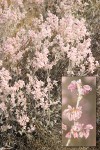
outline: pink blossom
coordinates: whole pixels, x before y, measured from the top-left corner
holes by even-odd
[[[84,132],[82,131],[79,132],[79,136],[81,139],[84,135]]]
[[[19,90],[19,88],[23,88],[25,85],[24,81],[22,80],[18,80],[18,82],[15,82],[14,86],[15,90]]]
[[[76,88],[77,90],[77,85],[76,81],[73,81],[69,84],[68,89],[71,90],[72,93]]]
[[[91,90],[92,92],[92,88],[88,85],[84,85],[82,91],[83,91],[83,95],[88,94]]]
[[[33,62],[33,67],[44,68],[46,68],[47,67],[49,62],[48,57],[48,56],[45,52],[39,53],[41,52],[36,52],[35,54],[36,56]]]
[[[80,124],[79,122],[75,122],[73,126],[72,127],[72,131],[79,132],[81,131],[84,125],[85,124]]]
[[[67,138],[71,138],[71,132],[68,132],[65,137]]]
[[[85,126],[83,125],[85,124],[81,124],[77,122],[74,122],[76,123],[72,126],[71,130],[71,134],[72,134],[74,138],[82,137],[80,138],[85,137],[87,139],[90,133],[90,130],[94,128],[93,127],[91,124],[89,124]]]
[[[87,131],[83,131],[83,134],[86,139],[88,138],[89,134],[89,130],[85,130]]]
[[[1,103],[0,104],[0,110],[1,108],[4,112],[7,108],[4,102],[3,102]]]
[[[28,116],[23,114],[24,115],[19,117],[21,118],[18,118],[18,121],[21,126],[25,127],[27,122],[29,122],[29,117]]]
[[[73,136],[74,138],[78,138],[78,133],[77,132],[73,132]]]
[[[91,90],[92,92],[92,88],[88,85],[86,85],[82,86],[81,80],[75,81],[76,80],[72,81],[71,82],[68,87],[69,91],[70,89],[72,93],[75,89],[79,89],[78,90],[82,96],[83,95],[88,94]]]
[[[76,108],[72,107],[69,105],[68,104],[68,109],[65,109],[63,113],[63,115],[65,115],[70,121],[74,120],[75,121],[79,119],[81,117],[82,113],[82,107],[80,106]]]
[[[84,137],[87,138],[88,138],[89,134],[91,129],[93,129],[93,126],[90,124],[89,124],[85,126],[84,129]]]
[[[93,129],[93,126],[91,124],[87,124],[89,125],[86,125],[85,129],[88,130]]]

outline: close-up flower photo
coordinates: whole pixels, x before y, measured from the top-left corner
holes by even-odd
[[[62,141],[63,145],[70,146],[96,146],[96,78],[94,77],[62,77]],[[66,102],[64,103],[63,104],[63,99]]]

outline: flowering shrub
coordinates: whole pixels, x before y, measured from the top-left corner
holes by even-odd
[[[66,123],[62,123],[62,128],[63,132],[62,132],[68,140],[67,141],[66,147],[67,145],[68,147],[71,143],[71,140],[76,139],[74,138],[80,139],[78,138],[83,138],[83,136],[86,140],[88,138],[90,134],[90,130],[94,129],[93,125],[89,124],[85,125],[84,123],[83,120],[80,120],[83,114],[83,108],[80,104],[85,95],[89,94],[92,90],[91,86],[87,85],[83,85],[82,81],[81,80],[80,78],[79,80],[75,81],[77,80],[70,81],[72,82],[68,85],[68,90],[72,91],[70,92],[75,92],[76,90],[77,94],[78,97],[77,98],[76,107],[71,107],[73,106],[67,105],[69,106],[62,111],[62,116],[63,120],[61,121],[65,122],[65,119],[64,118],[68,119],[71,122],[70,125],[71,126],[69,130],[69,124],[67,120],[67,126]],[[83,123],[80,123],[80,121],[83,122]],[[66,107],[66,104],[65,105]],[[68,133],[65,133],[66,132]]]
[[[67,70],[67,75],[75,75],[77,68],[79,68],[78,75],[83,75],[87,73],[93,73],[98,65],[98,63],[93,56],[90,48],[91,44],[90,34],[87,29],[85,19],[76,17],[72,10],[74,9],[73,4],[75,3],[69,1],[63,0],[57,3],[56,5],[49,9],[49,6],[52,2],[54,5],[54,1],[51,2],[43,0],[26,0],[28,1],[20,0],[0,0],[0,36],[2,37],[0,41],[0,52],[1,56],[0,67],[0,107],[2,114],[2,120],[7,120],[1,124],[1,132],[12,130],[27,134],[32,134],[36,127],[35,126],[36,119],[38,118],[41,124],[45,124],[46,127],[55,125],[53,124],[57,122],[57,120],[51,120],[52,114],[57,114],[58,108],[61,109],[60,99],[57,94],[56,100],[54,97],[55,93],[53,93],[55,89],[57,90],[59,84],[57,80],[57,77],[53,77],[57,69],[55,69],[59,64],[59,62],[67,61],[68,63],[63,70]],[[70,120],[77,120],[81,115],[81,107],[73,108],[69,105],[67,115]],[[80,92],[82,97],[92,89],[86,84]],[[76,83],[73,82],[69,87],[72,91],[77,88]],[[29,23],[29,12],[32,13]],[[76,112],[76,116],[73,115],[73,112]],[[82,4],[80,0],[79,8]],[[71,116],[68,115],[71,110]],[[42,115],[44,117],[37,118]],[[36,7],[36,10],[32,7]],[[16,124],[15,126],[14,121]]]

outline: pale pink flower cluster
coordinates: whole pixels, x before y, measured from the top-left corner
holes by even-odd
[[[29,120],[28,116],[23,114],[23,115],[18,118],[18,120],[19,124],[25,128],[27,123],[28,121],[29,123]]]
[[[84,95],[87,94],[91,91],[92,91],[92,88],[88,85],[84,85],[83,88],[83,93]]]
[[[3,66],[2,69],[0,71],[0,92],[4,92],[5,90],[5,96],[7,92],[8,94],[10,89],[9,86],[9,80],[12,79],[8,70],[6,70]]]
[[[88,85],[83,85],[85,86],[81,86],[80,89],[81,94],[84,95],[88,94],[91,90],[92,92],[92,88]],[[78,88],[79,80],[77,81],[73,81],[68,85],[68,89],[72,92],[76,89]],[[81,84],[81,83],[80,82],[80,84]]]
[[[89,137],[90,131],[92,128],[93,130],[93,126],[90,124],[89,124],[85,126],[83,125],[85,124],[81,124],[77,122],[74,122],[76,123],[72,126],[71,131],[66,134],[66,138],[71,138],[73,136],[75,138],[82,138],[83,137],[87,139]]]
[[[73,81],[69,84],[68,88],[72,93],[76,88],[77,90],[77,86],[76,81]]]
[[[42,87],[44,83],[41,81],[36,80],[35,83],[34,87],[34,91],[31,93],[33,94],[35,99],[41,99],[43,95],[42,91]]]
[[[81,117],[82,113],[82,107],[80,106],[76,108],[72,107],[69,105],[68,104],[68,109],[65,109],[63,113],[63,115],[65,115],[69,120],[70,121],[74,121],[72,120],[76,121]]]
[[[46,67],[47,69],[49,61],[47,57],[48,56],[48,52],[47,54],[43,52],[42,53],[38,52],[36,52],[35,55],[36,56],[33,62],[33,67],[44,68]],[[40,60],[41,60],[41,61],[40,62]]]
[[[22,19],[24,19],[26,14],[23,4],[22,0],[18,1],[14,1],[16,2],[11,4],[13,5],[8,6],[7,1],[5,0],[6,4],[5,2],[4,7],[6,5],[5,9],[1,11],[3,12],[0,14],[0,24],[9,23],[7,24],[11,23],[10,24],[14,23],[15,25],[19,23]],[[20,10],[20,6],[23,7],[22,9],[22,13]]]
[[[1,108],[4,112],[7,108],[4,102],[3,102],[1,103],[0,104],[0,110]]]
[[[19,81],[15,82],[14,86],[15,90],[19,90],[19,88],[23,88],[25,85],[24,81],[22,80],[17,80]]]
[[[26,85],[27,91],[28,94],[30,94],[30,92],[33,96],[33,97],[36,102],[36,107],[37,109],[40,105],[44,110],[47,110],[51,104],[52,105],[58,104],[58,101],[54,102],[50,101],[48,101],[48,91],[53,89],[53,85],[54,84],[54,85],[57,84],[55,80],[54,79],[54,83],[53,83],[52,82],[50,78],[47,78],[47,84],[48,82],[47,86],[44,86],[44,81],[43,83],[40,79],[40,82],[35,76],[33,80],[33,77],[28,74],[27,75],[28,77],[30,82],[28,82],[30,83]]]
[[[27,110],[27,97],[26,99],[25,94],[22,89],[23,89],[24,86],[25,88],[25,82],[22,80],[15,81],[14,85],[10,86],[9,85],[9,81],[12,80],[12,76],[11,78],[10,74],[8,70],[6,70],[3,66],[0,71],[0,99],[1,103],[0,104],[0,108],[3,112],[3,113],[7,119],[7,120],[11,119],[9,115],[9,111],[11,111],[12,112],[14,108],[16,115],[16,121],[22,126],[24,130],[26,130],[26,126],[27,122],[29,122],[30,121],[28,115],[25,114]],[[4,131],[8,129],[8,124],[6,128],[6,126],[2,126],[2,131]],[[11,95],[10,96],[10,97],[7,96]],[[9,105],[9,110],[8,108]],[[23,110],[20,110],[21,109]]]
[[[26,111],[27,109],[27,101],[26,97],[25,97],[23,92],[21,91],[19,91],[16,96],[17,97],[17,101],[16,106],[20,106],[23,107],[23,111]],[[13,104],[13,106],[14,106],[14,105]]]

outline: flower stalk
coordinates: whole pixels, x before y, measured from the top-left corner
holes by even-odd
[[[68,139],[66,146],[70,146],[69,145],[71,141],[71,139]]]

